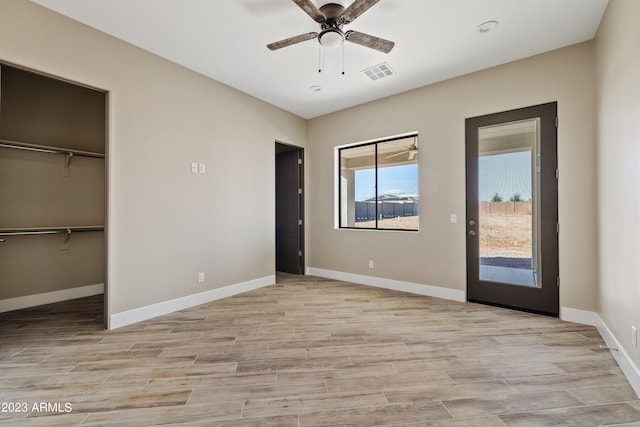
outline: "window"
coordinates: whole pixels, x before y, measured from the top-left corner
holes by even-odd
[[[418,138],[416,133],[395,138],[338,148],[339,170],[339,228],[399,230],[418,230],[419,220],[418,159]]]

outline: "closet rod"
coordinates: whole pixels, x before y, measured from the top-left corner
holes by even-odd
[[[51,153],[70,154],[80,156],[98,158],[105,158],[104,154],[100,153],[56,147],[32,144],[20,142],[5,140],[0,139],[0,147],[26,150]]]
[[[73,232],[98,231],[104,231],[104,226],[70,226],[68,227],[37,227],[15,228],[0,228],[0,236],[32,235],[57,234],[61,234],[65,233],[69,234]]]

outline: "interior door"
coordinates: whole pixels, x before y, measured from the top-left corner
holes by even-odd
[[[467,195],[466,218],[467,248],[467,300],[557,316],[559,312],[557,157],[557,103],[549,103],[541,105],[466,119],[466,187]]]
[[[304,194],[303,189],[303,149],[283,144],[276,143],[276,270],[296,274],[304,274],[304,229],[303,222],[304,218],[303,201]]]

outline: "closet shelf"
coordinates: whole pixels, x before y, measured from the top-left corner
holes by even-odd
[[[105,226],[99,225],[95,226],[69,226],[47,227],[32,227],[10,228],[0,228],[0,236],[30,235],[55,234],[70,234],[74,232],[103,231]]]
[[[56,153],[68,155],[89,157],[98,158],[105,158],[105,154],[101,153],[86,151],[62,148],[58,147],[39,145],[0,139],[0,147],[18,149],[50,153]]]

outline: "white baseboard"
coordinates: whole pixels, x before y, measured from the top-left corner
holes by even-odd
[[[590,311],[576,309],[564,307],[560,307],[560,320],[577,323],[598,327],[602,324],[600,317],[597,313]]]
[[[349,273],[310,267],[305,270],[307,274],[325,278],[344,281],[376,287],[433,297],[462,302],[466,301],[466,295],[465,291],[458,290],[423,284],[395,280]]]
[[[104,293],[104,284],[90,285],[61,290],[13,298],[0,300],[0,313],[27,308],[63,301],[86,297]]]
[[[600,324],[597,327],[598,331],[608,347],[613,349],[617,349],[617,351],[613,350],[611,352],[627,379],[640,399],[640,370],[629,356],[611,331],[601,318],[598,316]]]
[[[113,314],[110,316],[109,329],[115,329],[177,311],[235,295],[257,289],[274,284],[276,280],[275,274],[265,277],[212,290],[142,307],[123,312]]]

